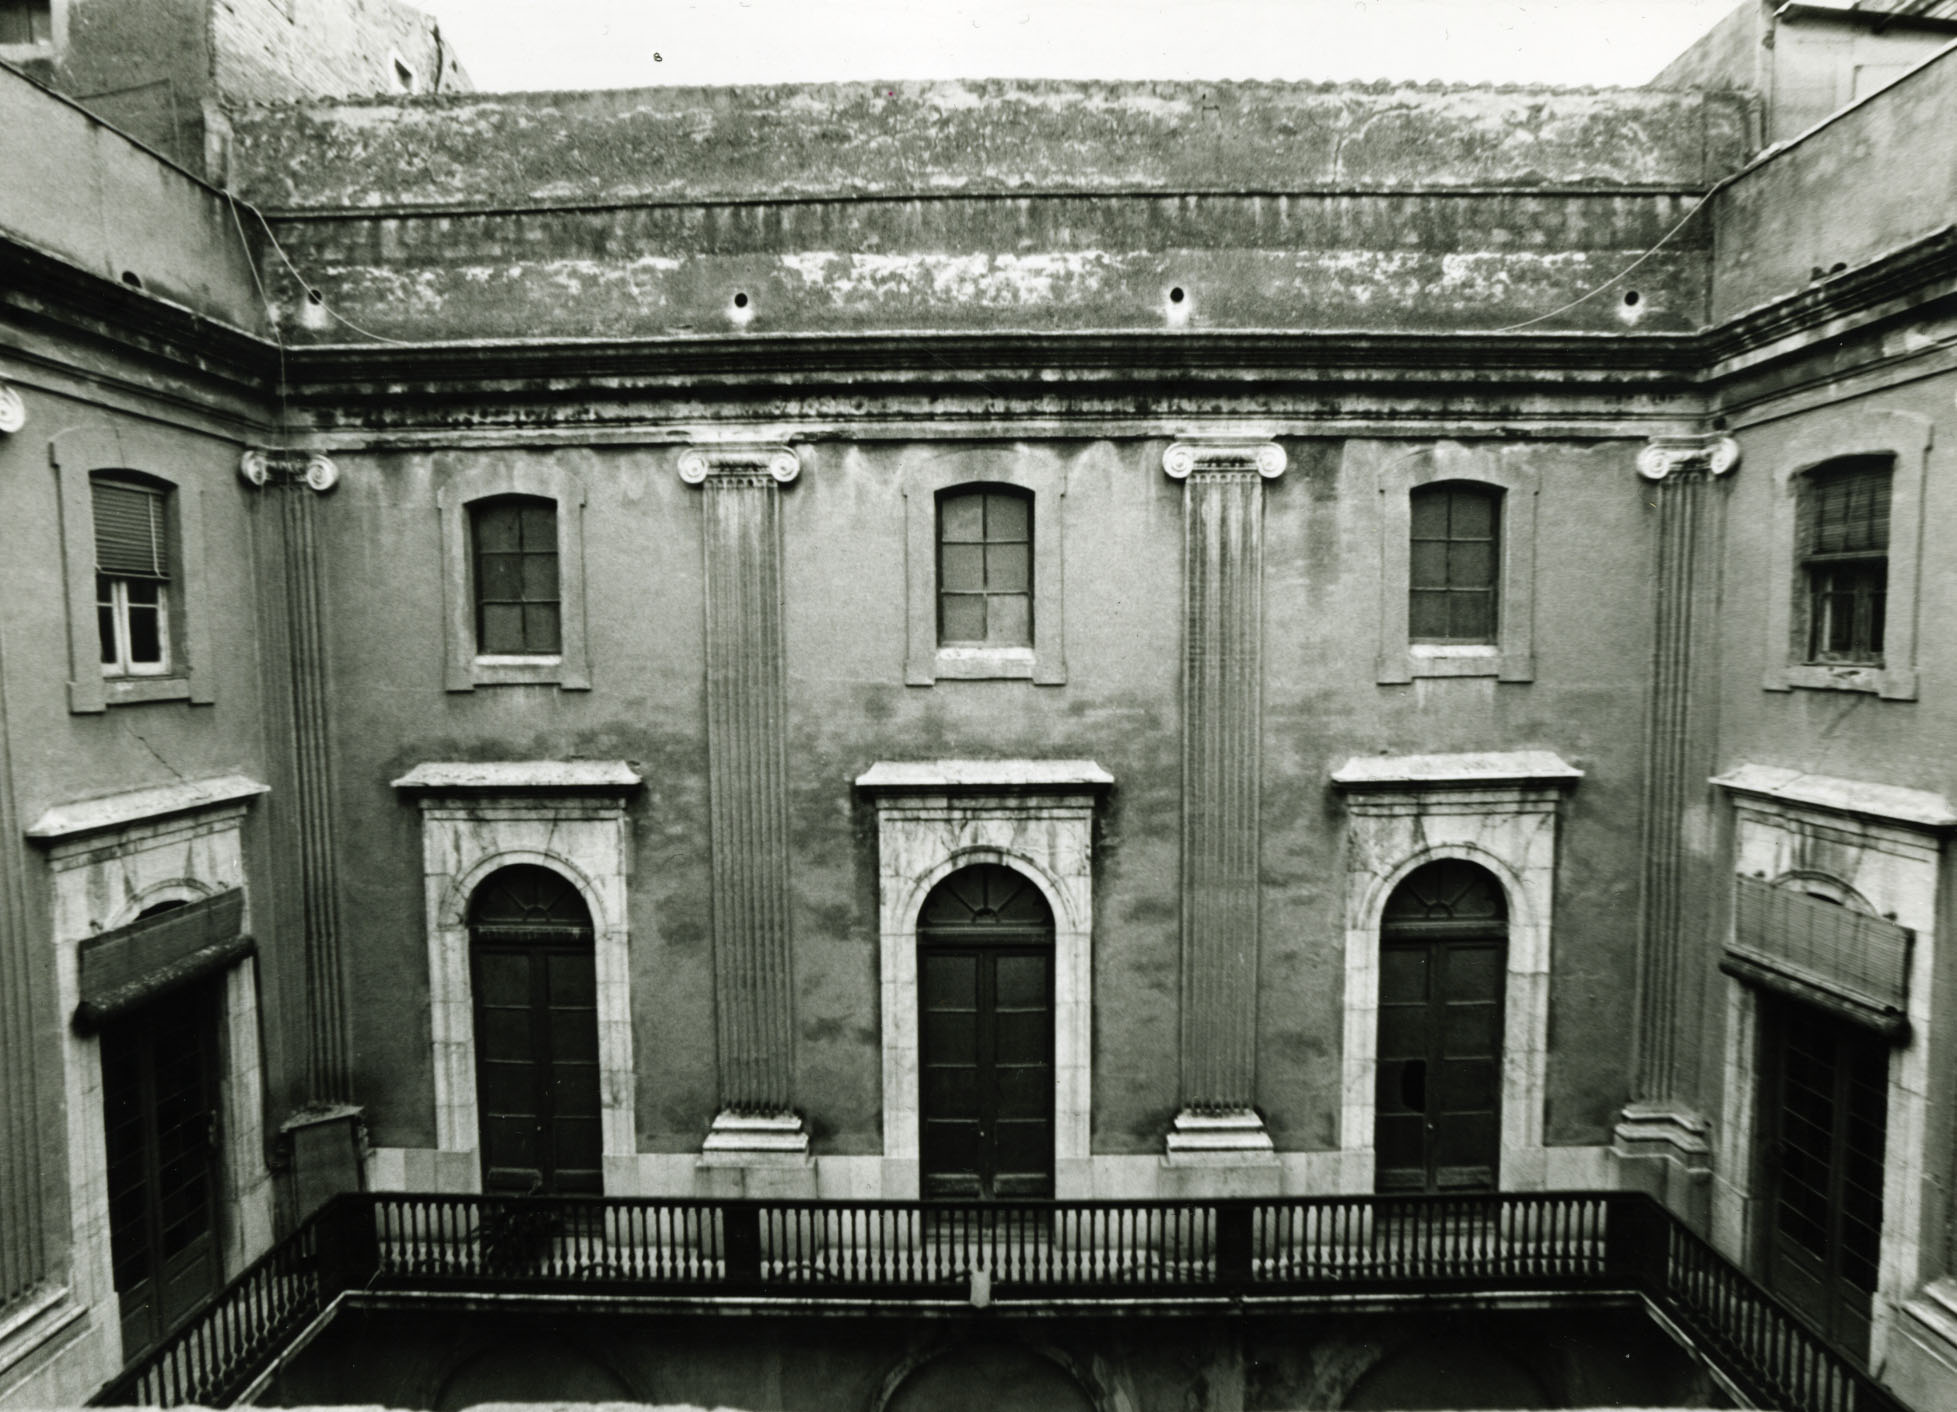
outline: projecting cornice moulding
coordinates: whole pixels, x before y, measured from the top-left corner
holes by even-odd
[[[17,391],[4,381],[0,381],[0,434],[10,435],[18,432],[24,427],[26,419],[25,403]]]
[[[1214,438],[1190,437],[1175,441],[1164,452],[1163,469],[1170,478],[1181,481],[1195,474],[1243,474],[1254,472],[1268,481],[1283,475],[1288,462],[1285,450],[1269,438]]]
[[[245,451],[240,460],[239,472],[242,479],[257,488],[263,489],[269,484],[303,483],[315,492],[323,493],[335,488],[340,474],[335,463],[323,453],[270,449]]]
[[[724,444],[689,448],[679,456],[678,469],[683,483],[698,486],[713,478],[754,480],[765,476],[782,485],[790,484],[800,475],[800,459],[792,448],[778,444],[743,445]]]
[[[1705,436],[1655,437],[1637,454],[1638,473],[1647,480],[1660,481],[1676,473],[1703,470],[1715,477],[1726,475],[1736,468],[1740,459],[1740,448],[1732,436]]]

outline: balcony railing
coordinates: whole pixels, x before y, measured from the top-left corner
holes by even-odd
[[[1715,1369],[1750,1401],[1792,1412],[1904,1412],[1851,1360],[1648,1197],[1626,1192],[1105,1202],[825,1202],[363,1194],[338,1197],[100,1392],[96,1404],[227,1405],[259,1381],[298,1337],[350,1291],[498,1294],[578,1292],[622,1299],[763,1299],[807,1305],[852,1301],[928,1306],[1231,1302],[1307,1305],[1324,1296],[1614,1293],[1641,1297],[1690,1337]]]

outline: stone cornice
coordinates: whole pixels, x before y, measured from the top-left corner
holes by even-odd
[[[1676,474],[1702,471],[1716,477],[1726,475],[1736,468],[1740,459],[1740,447],[1732,437],[1722,435],[1653,437],[1639,452],[1636,461],[1638,474],[1646,480],[1659,481]]]
[[[231,775],[153,786],[89,800],[57,805],[46,809],[26,831],[27,838],[45,844],[76,836],[119,830],[174,815],[212,810],[232,806],[241,808],[255,798],[270,792],[270,786],[243,775]]]
[[[752,444],[724,443],[690,446],[678,457],[678,470],[681,480],[689,485],[700,486],[711,479],[753,483],[791,484],[799,477],[801,467],[797,453],[790,446],[768,443]]]
[[[1195,476],[1223,475],[1242,476],[1253,474],[1271,481],[1282,475],[1287,465],[1287,457],[1283,448],[1268,437],[1219,437],[1189,436],[1173,442],[1163,453],[1163,470],[1171,479],[1182,481]]]

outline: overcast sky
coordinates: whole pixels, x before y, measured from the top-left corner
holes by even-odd
[[[957,77],[1379,79],[1596,85],[1641,84],[1739,2],[1735,0],[1016,0],[502,0],[415,0],[436,16],[479,88],[502,90]]]

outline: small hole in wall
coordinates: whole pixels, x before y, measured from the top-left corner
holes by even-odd
[[[318,306],[325,304],[323,294],[317,287],[308,288],[307,295],[308,302],[313,305]]]
[[[736,308],[746,308],[749,303],[749,296],[744,292],[736,292],[733,298],[733,303]]]
[[[1635,290],[1631,290],[1624,295],[1623,302],[1628,307],[1636,307],[1641,301],[1641,294]]]
[[[145,288],[143,280],[137,273],[131,270],[124,270],[120,276],[121,282],[130,287],[140,290]]]
[[[1179,286],[1171,288],[1169,295],[1169,299],[1171,303],[1178,304],[1182,303],[1186,297],[1184,289]]]

